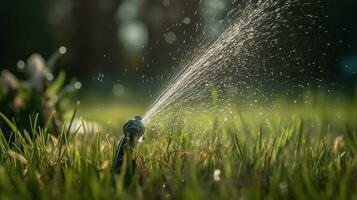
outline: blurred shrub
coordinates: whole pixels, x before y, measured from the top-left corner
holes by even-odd
[[[2,70],[0,76],[0,112],[9,119],[13,121],[22,132],[26,132],[33,137],[38,130],[37,126],[50,130],[53,135],[58,136],[62,127],[64,119],[64,115],[71,95],[76,89],[74,84],[65,85],[65,74],[62,70],[55,76],[53,75],[55,63],[66,50],[65,47],[62,47],[57,51],[46,61],[41,55],[35,54],[31,55],[26,62],[20,61],[18,63],[19,73],[14,74],[6,69]],[[6,123],[6,120],[2,119],[0,122],[0,127],[7,140],[10,141],[13,139],[13,132]],[[37,127],[34,127],[35,123]]]

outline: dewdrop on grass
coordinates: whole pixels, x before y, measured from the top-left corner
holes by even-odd
[[[215,181],[219,181],[220,179],[221,170],[217,169],[216,169],[213,174],[213,180]]]

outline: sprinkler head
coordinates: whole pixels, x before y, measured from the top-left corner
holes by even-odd
[[[144,136],[145,128],[144,124],[141,121],[142,118],[139,116],[137,116],[130,120],[123,126],[123,130],[125,137],[129,138],[130,142],[130,144],[131,144],[133,148],[138,141],[138,140]]]
[[[115,158],[114,163],[113,169],[115,174],[119,174],[121,170],[122,165],[124,156],[125,153],[132,152],[135,148],[135,146],[139,140],[139,139],[143,137],[145,129],[144,125],[141,121],[141,117],[137,116],[130,120],[123,126],[124,137],[123,135],[118,146]],[[135,165],[132,165],[132,173],[135,169]],[[130,148],[125,148],[128,147]],[[124,150],[127,149],[126,151]]]

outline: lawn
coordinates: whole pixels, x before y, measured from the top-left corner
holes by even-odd
[[[114,178],[111,169],[116,148],[121,132],[120,125],[136,113],[143,113],[144,105],[135,105],[110,103],[93,105],[84,103],[80,105],[76,116],[100,122],[104,128],[99,132],[72,133],[65,127],[60,137],[55,138],[43,127],[37,127],[35,120],[31,120],[33,131],[38,137],[32,138],[9,121],[16,138],[14,144],[8,144],[0,133],[0,199],[131,199],[357,199],[357,98],[323,98],[308,103],[288,101],[280,101],[263,109],[236,106],[228,111],[203,112],[199,109],[193,112],[182,112],[179,116],[171,115],[147,127],[144,142],[139,144],[136,153],[136,173],[129,185],[123,185],[124,173]],[[4,115],[1,120],[7,120]]]

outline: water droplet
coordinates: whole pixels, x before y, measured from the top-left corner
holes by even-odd
[[[217,169],[215,171],[214,169],[213,178],[214,181],[219,181],[220,179],[221,170]]]
[[[51,73],[46,73],[46,78],[48,81],[52,81],[54,78],[53,74]]]
[[[67,51],[66,47],[65,46],[61,46],[59,49],[59,53],[61,54],[65,54]]]
[[[25,68],[25,62],[23,60],[19,60],[17,63],[18,70],[19,69],[21,70]]]
[[[82,86],[81,82],[77,81],[73,84],[75,85],[73,85],[76,90],[79,90]]]
[[[124,86],[118,83],[116,84],[114,84],[112,91],[114,96],[120,97],[121,96],[124,94]]]
[[[164,34],[164,38],[167,43],[169,44],[173,44],[176,40],[176,34],[173,32],[168,32]]]
[[[186,17],[181,21],[185,24],[190,24],[191,20],[189,17]]]

